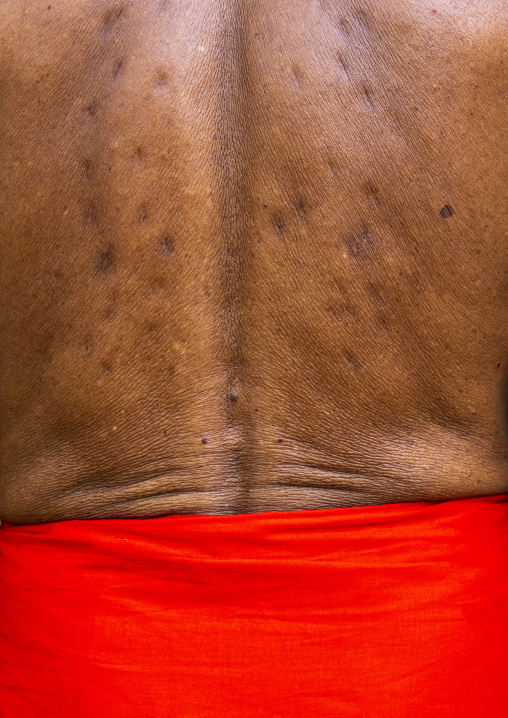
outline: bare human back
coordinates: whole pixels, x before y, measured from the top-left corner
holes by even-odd
[[[177,513],[219,514],[323,508],[487,495],[508,491],[505,408],[508,336],[508,160],[506,149],[508,106],[508,2],[387,0],[381,4],[363,0],[187,1],[142,3],[81,0],[66,2],[5,0],[0,6],[1,147],[0,239],[2,252],[2,346],[0,519],[20,523],[111,517],[151,517]]]

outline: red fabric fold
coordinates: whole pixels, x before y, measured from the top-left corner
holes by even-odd
[[[411,718],[507,718],[508,709],[508,494],[457,501],[414,503],[336,509],[215,516],[179,515],[153,519],[71,521],[29,526],[2,525],[0,532],[0,715],[4,718],[172,718],[295,718]]]

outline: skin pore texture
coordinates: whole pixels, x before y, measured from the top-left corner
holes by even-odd
[[[1,351],[2,355],[0,519],[18,523],[111,517],[146,518],[178,513],[216,514],[311,509],[478,496],[508,492],[506,412],[508,361],[508,0],[36,0],[4,0],[0,5],[0,133]]]

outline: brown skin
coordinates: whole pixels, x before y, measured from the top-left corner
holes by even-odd
[[[508,492],[508,464],[505,414],[508,359],[508,52],[508,0],[454,0],[170,0],[3,0],[0,6],[1,161],[2,345],[0,518],[17,523],[110,517],[153,517],[176,513],[232,513],[310,509],[477,496]]]

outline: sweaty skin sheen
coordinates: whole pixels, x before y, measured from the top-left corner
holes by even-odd
[[[311,509],[474,496],[507,492],[506,390],[508,366],[508,0],[3,0],[0,4],[0,134],[1,350],[2,354],[0,519],[18,523],[109,517],[153,517],[176,513],[232,513]]]

